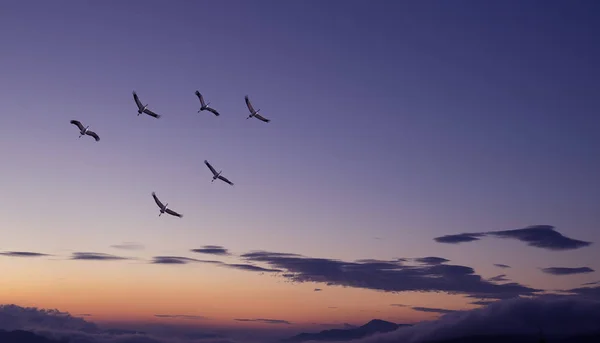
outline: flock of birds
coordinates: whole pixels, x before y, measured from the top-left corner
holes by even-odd
[[[133,91],[133,97],[138,109],[138,116],[143,113],[158,119],[162,116],[148,109],[148,104],[143,105],[135,91]],[[79,138],[85,135],[92,136],[97,143],[100,139],[99,135],[95,132],[89,130],[89,126],[84,126],[79,120],[71,120],[70,123],[78,127],[80,133]],[[158,198],[154,192],[152,192],[152,197],[160,210],[159,217],[164,213],[181,218],[183,215],[168,208],[168,203],[163,204]],[[201,107],[198,111],[199,114],[202,111],[208,111],[217,116],[221,115],[218,111],[208,106],[210,102],[207,103],[200,92],[196,89],[195,94],[199,99]],[[261,110],[260,109],[256,110],[253,107],[247,95],[245,97],[245,102],[250,114],[246,119],[254,117],[266,123],[271,121],[257,113]],[[222,175],[222,171],[217,172],[215,168],[206,160],[203,161],[213,175],[211,183],[218,179],[233,186],[233,183]]]

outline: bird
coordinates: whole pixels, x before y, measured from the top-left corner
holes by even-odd
[[[84,135],[88,135],[94,138],[96,140],[94,141],[99,141],[100,139],[98,135],[95,132],[88,130],[89,126],[84,127],[81,122],[80,122],[77,120],[71,120],[70,123],[75,125],[79,128],[80,132],[80,134],[79,138]]]
[[[219,179],[233,186],[234,184],[226,178],[221,175],[222,171],[217,172],[207,160],[204,160],[204,162],[209,169],[210,169],[213,174],[213,177],[211,182],[214,182],[214,180]]]
[[[248,119],[252,117],[255,117],[260,120],[264,122],[270,122],[270,120],[265,118],[258,114],[258,112],[261,110],[259,109],[255,111],[249,100],[249,98],[247,94],[245,97],[245,101],[248,108],[251,114],[245,119]]]
[[[161,117],[162,116],[151,111],[147,108],[149,104],[143,105],[139,99],[139,98],[135,91],[133,91],[133,96],[135,101],[138,108],[138,117],[141,113],[145,113],[153,117],[157,118],[157,119]]]
[[[206,103],[205,102],[203,97],[199,91],[197,90],[196,89],[195,93],[199,99],[200,100],[201,106],[197,113],[199,113],[204,110],[207,110],[211,112],[216,116],[220,116],[219,112],[212,108],[207,106],[211,103],[210,102]]]
[[[167,203],[163,205],[162,203],[157,197],[155,193],[156,192],[152,192],[152,196],[154,199],[157,205],[159,206],[160,210],[159,216],[160,216],[164,213],[165,213],[178,217],[183,217],[183,215],[176,212],[172,210],[167,208],[168,204],[169,203]]]

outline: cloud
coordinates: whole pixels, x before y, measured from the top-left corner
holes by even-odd
[[[597,287],[582,287],[566,290],[563,291],[566,292],[574,294],[587,298],[598,300],[600,301],[600,286],[595,286]]]
[[[160,318],[177,318],[195,320],[206,319],[208,318],[204,316],[194,315],[174,314],[156,314],[153,316]]]
[[[504,264],[494,264],[494,266],[501,268],[512,268],[508,265]]]
[[[506,281],[510,281],[506,276],[505,274],[500,274],[502,275],[499,275],[492,277],[487,280],[491,281],[498,282]]]
[[[390,306],[399,307],[408,307],[408,305],[400,304],[390,304]]]
[[[438,257],[425,257],[421,258],[417,258],[414,260],[420,263],[434,265],[440,264],[451,261],[449,260],[444,258]]]
[[[540,297],[536,298],[519,298],[495,302],[486,307],[465,311],[456,311],[442,316],[438,320],[418,323],[410,327],[404,327],[389,333],[379,334],[360,340],[350,341],[354,343],[416,343],[479,335],[490,335],[529,334],[533,336],[537,335],[540,326],[546,335],[559,334],[577,334],[598,332],[597,324],[600,319],[600,302],[587,301],[578,297]]]
[[[330,259],[305,257],[297,254],[277,253],[259,251],[241,255],[248,261],[265,263],[271,267],[283,270],[282,277],[295,282],[317,282],[333,285],[391,292],[418,291],[427,292],[444,292],[452,294],[466,294],[481,298],[494,298],[498,299],[514,297],[520,295],[532,295],[541,290],[514,283],[498,284],[485,280],[469,267],[458,265],[441,264],[435,265],[406,265],[398,261],[362,260],[351,262]]]
[[[279,269],[275,269],[265,268],[253,265],[247,264],[230,264],[222,263],[220,265],[232,268],[249,271],[264,272],[280,272],[283,271]]]
[[[567,237],[555,230],[553,226],[547,225],[534,225],[519,229],[471,233],[463,233],[455,235],[449,235],[433,238],[436,242],[454,244],[479,240],[480,237],[487,236],[491,236],[503,238],[515,239],[526,243],[530,246],[556,251],[577,249],[591,245],[592,242],[578,240]]]
[[[485,306],[489,305],[497,301],[498,300],[481,300],[477,301],[471,302],[469,303],[475,305]]]
[[[16,251],[9,251],[5,252],[0,252],[0,255],[4,256],[19,257],[35,257],[52,256],[47,254],[34,252]]]
[[[455,310],[443,309],[439,308],[419,307],[412,307],[410,308],[416,311],[426,312],[433,313],[437,313],[444,314],[456,312]]]
[[[73,260],[127,260],[131,258],[122,257],[114,255],[102,253],[86,252],[73,252],[71,258]]]
[[[143,250],[145,247],[141,244],[133,242],[123,242],[125,243],[115,245],[111,245],[112,249],[113,248],[125,250]]]
[[[213,264],[218,266],[225,267],[242,270],[258,272],[282,272],[278,269],[271,269],[253,265],[249,264],[231,264],[225,263],[221,261],[211,260],[204,260],[186,257],[174,256],[155,256],[151,263],[156,264],[177,264],[200,263],[204,263]]]
[[[323,290],[320,288],[315,288],[314,290],[315,292],[319,292]]]
[[[595,282],[591,282],[583,283],[582,286],[594,285],[599,284],[600,284],[600,281],[593,281]]]
[[[289,325],[291,324],[289,321],[276,319],[266,319],[259,318],[255,319],[234,319],[235,321],[246,322],[260,322],[270,324],[285,324]]]
[[[590,273],[594,272],[594,270],[588,267],[577,267],[573,268],[565,267],[551,267],[547,268],[543,268],[541,269],[544,273],[556,275],[568,275],[579,274]]]
[[[191,249],[192,252],[199,253],[207,254],[220,255],[232,255],[227,251],[229,250],[221,246],[213,245],[206,245],[201,248],[195,249]]]

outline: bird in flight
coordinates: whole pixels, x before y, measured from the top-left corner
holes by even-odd
[[[148,109],[148,104],[144,105],[143,105],[139,99],[139,98],[135,91],[133,91],[133,96],[135,101],[138,108],[138,117],[141,113],[145,113],[149,115],[158,119],[162,115],[157,114],[153,112]]]
[[[172,210],[167,208],[168,204],[168,203],[163,205],[162,203],[157,197],[155,193],[156,192],[152,192],[152,196],[154,199],[157,205],[159,206],[160,210],[159,216],[160,216],[164,213],[165,213],[178,217],[183,217],[183,215],[176,212]]]
[[[255,117],[260,120],[264,122],[270,122],[270,120],[265,118],[257,113],[261,110],[260,109],[256,110],[255,111],[249,100],[249,98],[247,94],[245,97],[245,101],[248,108],[251,114],[245,119],[248,119],[252,117]]]
[[[201,104],[201,106],[197,113],[199,113],[202,111],[206,110],[212,112],[215,116],[219,116],[220,115],[219,112],[212,108],[207,106],[211,103],[210,102],[206,103],[205,102],[203,97],[199,91],[197,90],[196,89],[195,93],[199,99]]]
[[[214,180],[219,179],[231,185],[233,185],[233,183],[226,178],[221,175],[222,171],[217,172],[207,160],[204,160],[204,162],[213,174],[213,177],[211,182],[214,182]]]
[[[100,139],[98,135],[95,132],[88,130],[89,126],[84,127],[81,122],[80,122],[76,120],[71,120],[70,123],[77,126],[78,127],[80,131],[80,135],[79,138],[84,135],[88,135],[92,137],[97,141],[101,140]]]

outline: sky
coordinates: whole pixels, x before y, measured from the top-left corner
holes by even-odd
[[[92,322],[189,323],[224,328],[317,328],[323,325],[363,324],[374,317],[405,324],[438,318],[439,310],[467,310],[479,306],[471,302],[569,289],[583,296],[582,284],[599,281],[600,202],[599,65],[600,4],[593,1],[284,1],[46,1],[21,0],[0,3],[0,98],[1,218],[0,303],[85,314]],[[162,118],[138,116],[132,90]],[[71,120],[77,119],[101,137],[100,142],[79,135]],[[159,214],[152,192],[184,218]],[[244,96],[271,122],[248,119]],[[217,117],[200,109],[196,89],[222,114]],[[208,161],[235,185],[212,180],[203,160]],[[242,321],[238,319],[270,319],[284,322]]]

